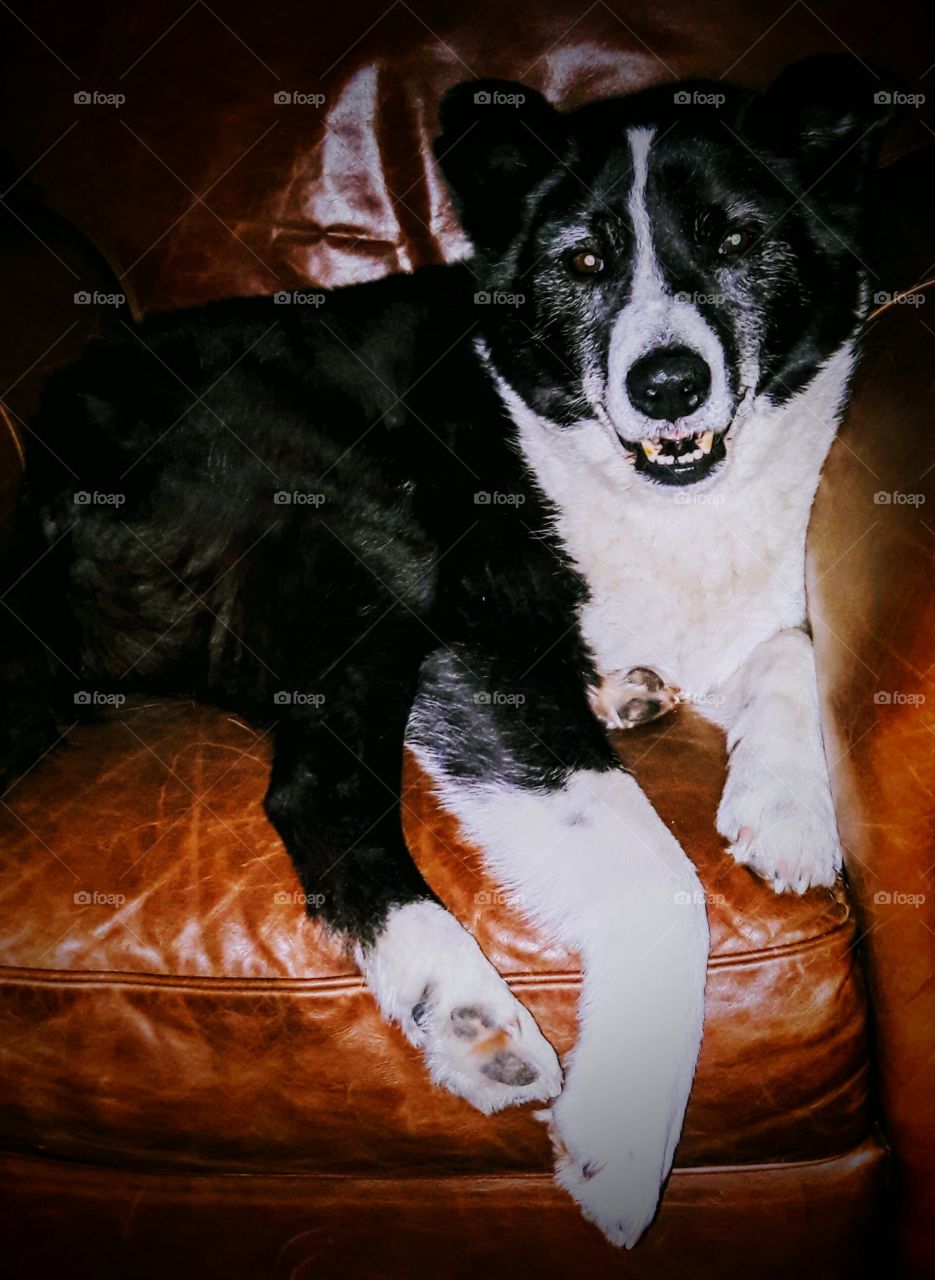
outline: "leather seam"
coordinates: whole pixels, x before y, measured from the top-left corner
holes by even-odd
[[[314,978],[235,978],[223,975],[214,976],[136,973],[117,971],[76,971],[48,970],[17,966],[0,970],[0,986],[41,985],[116,987],[149,986],[155,988],[211,992],[221,990],[231,994],[255,994],[263,990],[287,994],[333,994],[342,990],[352,993],[366,991],[363,979],[357,974],[326,976]],[[816,937],[774,948],[762,948],[755,951],[712,957],[708,965],[708,971],[747,967],[821,948],[851,932],[850,920]],[[580,970],[562,970],[543,974],[502,973],[509,985],[524,988],[545,988],[581,984]]]
[[[247,1173],[215,1169],[195,1170],[172,1169],[169,1173],[161,1168],[146,1169],[122,1165],[98,1164],[0,1149],[0,1159],[23,1160],[42,1165],[52,1164],[64,1169],[81,1169],[95,1173],[164,1178],[197,1179],[206,1178],[241,1181],[246,1177],[257,1179],[345,1183],[349,1181],[401,1184],[435,1183],[440,1180],[464,1181],[474,1185],[486,1182],[516,1181],[554,1184],[554,1174],[548,1171],[469,1173],[435,1173],[401,1177],[397,1175],[382,1176],[368,1173],[280,1172]],[[790,1161],[777,1160],[745,1164],[675,1166],[670,1178],[732,1174],[748,1175],[757,1172],[793,1171],[833,1165],[863,1155],[889,1158],[889,1152],[871,1130],[859,1144],[837,1154]]]

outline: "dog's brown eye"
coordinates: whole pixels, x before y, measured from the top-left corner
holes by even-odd
[[[753,229],[747,227],[735,226],[727,231],[720,244],[718,250],[719,256],[728,261],[735,261],[740,258],[753,243],[755,236]]]
[[[593,251],[586,250],[575,253],[569,260],[569,265],[574,273],[583,276],[600,274],[604,269],[604,260]]]

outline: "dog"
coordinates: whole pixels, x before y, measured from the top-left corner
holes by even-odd
[[[57,736],[56,710],[78,687],[201,697],[275,728],[266,812],[288,849],[313,913],[348,943],[380,1008],[423,1054],[431,1079],[488,1114],[518,1103],[548,1103],[558,1181],[613,1244],[634,1246],[653,1218],[678,1140],[701,1039],[708,936],[703,892],[690,860],[619,760],[609,735],[691,701],[727,729],[731,765],[716,822],[733,855],[779,892],[833,885],[842,861],[823,746],[804,588],[804,543],[809,510],[846,396],[868,294],[863,242],[875,146],[893,111],[863,63],[825,55],[791,67],[764,93],[699,81],[662,86],[562,113],[529,87],[490,79],[457,86],[442,99],[436,156],[474,253],[466,260],[331,291],[314,310],[251,297],[155,316],[91,346],[44,389],[4,601],[5,774],[28,770]],[[489,866],[544,930],[580,951],[584,968],[580,1038],[564,1070],[532,1016],[423,879],[403,843],[398,801],[404,748],[412,752]]]

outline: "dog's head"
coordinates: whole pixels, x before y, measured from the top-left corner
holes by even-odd
[[[550,422],[565,426],[597,418],[643,478],[665,485],[691,485],[718,472],[753,406],[781,405],[807,385],[822,364],[849,339],[864,312],[867,293],[862,240],[867,179],[881,128],[893,117],[893,87],[856,59],[828,54],[794,65],[763,95],[713,82],[676,83],[560,114],[536,92],[516,83],[487,80],[457,86],[443,99],[436,154],[474,249],[481,331],[493,366],[527,405]]]

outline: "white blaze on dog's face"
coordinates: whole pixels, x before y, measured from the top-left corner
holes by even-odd
[[[724,455],[724,438],[735,419],[739,401],[756,383],[757,354],[754,342],[748,342],[734,368],[730,368],[723,341],[699,308],[698,299],[687,291],[674,292],[665,279],[657,254],[648,201],[648,179],[654,129],[638,128],[627,131],[632,157],[632,182],[627,209],[634,236],[630,298],[613,322],[603,377],[597,369],[589,381],[596,409],[613,430],[661,480],[696,480],[713,470]]]
[[[576,432],[599,430],[612,440],[622,485],[677,487],[714,479],[730,466],[754,411],[784,404],[811,383],[820,369],[852,336],[868,294],[860,257],[866,181],[877,135],[892,116],[872,72],[850,58],[823,56],[790,68],[764,96],[716,83],[664,86],[561,114],[526,87],[485,81],[452,90],[443,105],[438,155],[466,230],[476,245],[475,269],[488,304],[477,311],[484,349],[499,378],[541,421]],[[770,417],[757,411],[755,430]]]

